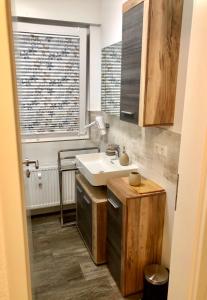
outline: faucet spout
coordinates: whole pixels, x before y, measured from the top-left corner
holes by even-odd
[[[115,158],[113,158],[112,157],[111,162],[115,160],[118,160],[120,156],[120,148],[118,145],[117,148],[114,150],[115,154]]]

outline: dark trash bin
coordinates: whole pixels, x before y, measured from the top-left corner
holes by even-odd
[[[144,270],[144,293],[143,300],[167,300],[168,288],[169,274],[168,270],[164,267],[160,265],[156,264],[146,266]]]

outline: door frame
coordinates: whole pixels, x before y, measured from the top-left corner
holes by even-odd
[[[178,191],[177,208],[175,213],[171,259],[169,290],[168,300],[207,300],[207,287],[206,283],[207,273],[207,238],[207,152],[207,75],[207,42],[206,38],[207,26],[207,2],[204,0],[194,0],[191,36],[188,65],[185,100],[180,154],[179,171],[180,179]]]
[[[175,215],[175,224],[173,241],[169,295],[169,300],[204,300],[205,286],[202,279],[207,277],[207,272],[205,252],[207,242],[204,238],[207,231],[207,148],[207,129],[206,125],[207,105],[207,93],[206,88],[207,68],[205,69],[207,47],[204,36],[207,30],[206,4],[204,0],[194,0],[194,8],[189,60],[187,85],[181,148],[181,157],[179,169],[180,175],[180,185],[178,193],[178,203]],[[5,253],[5,270],[9,293],[7,299],[31,300],[31,289],[26,214],[24,202],[23,185],[21,162],[21,150],[19,126],[15,71],[13,54],[10,1],[0,0],[0,69],[2,73],[0,85],[0,137],[1,141],[0,154],[0,202],[1,218],[0,223],[3,233],[0,232],[4,245]],[[191,168],[189,173],[189,164]]]
[[[15,73],[15,67],[13,55],[13,49],[12,26],[10,1],[4,0],[0,0],[0,70],[1,74],[0,87],[0,138],[1,142],[0,151],[0,208],[1,216],[0,220],[1,232],[1,240],[4,250],[3,265],[1,264],[2,269],[0,275],[4,272],[3,289],[7,284],[7,292],[2,299],[15,299],[28,300],[32,299],[31,292],[31,287],[28,244],[26,211],[24,201],[24,195],[22,169],[21,163],[22,159],[21,154],[21,144],[19,127],[16,82]]]

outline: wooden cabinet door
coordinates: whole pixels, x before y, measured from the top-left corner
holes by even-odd
[[[122,53],[122,68],[121,91],[120,120],[131,122],[142,126],[173,125],[174,119],[178,66],[183,4],[183,0],[128,0],[123,5]]]
[[[77,212],[77,225],[80,232],[84,240],[90,251],[92,251],[92,204],[91,200],[86,194],[82,188],[79,184],[76,184],[76,192]]]
[[[107,216],[107,260],[109,269],[114,279],[119,287],[120,287],[121,279],[121,252],[122,230],[122,204],[110,190],[108,190]]]
[[[144,4],[143,2],[123,13],[123,19],[122,42],[122,66],[121,89],[120,119],[132,123],[138,124],[139,114],[140,90],[141,66],[142,38],[143,24]]]

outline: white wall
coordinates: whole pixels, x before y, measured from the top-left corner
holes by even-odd
[[[177,87],[176,102],[175,113],[174,126],[169,129],[175,132],[180,133],[181,133],[182,129],[183,114],[184,104],[185,94],[185,90],[187,75],[188,60],[189,50],[190,37],[191,31],[192,13],[193,9],[193,0],[184,0],[183,18],[181,35],[180,50],[179,63],[178,72]]]
[[[60,0],[62,1],[54,0],[13,0],[14,6],[14,10],[13,15],[24,17],[38,18],[58,20],[96,24],[100,24],[101,3],[100,0]]]
[[[88,140],[77,140],[75,141],[63,141],[53,142],[31,143],[26,143],[22,145],[23,157],[26,158],[37,160],[38,159],[40,164],[40,168],[42,166],[56,166],[57,164],[57,152],[63,149],[80,148],[88,146],[95,146]]]
[[[206,207],[204,194],[206,181],[207,167],[207,65],[207,41],[206,37],[207,27],[207,2],[203,0],[194,0],[193,18],[189,57],[189,61],[187,73],[187,80],[185,100],[183,122],[179,170],[180,176],[180,180],[178,194],[177,210],[175,214],[175,221],[173,239],[171,269],[169,292],[169,300],[207,300],[206,296],[202,295],[192,295],[192,291],[196,285],[195,277],[199,276],[199,258],[199,239],[204,233],[202,214],[206,215]],[[204,288],[200,292],[206,292],[206,271],[206,265],[202,265],[205,269],[203,275],[201,288]]]
[[[102,0],[101,3],[101,14],[102,34],[102,48],[106,47],[122,40],[122,4],[127,0]]]

